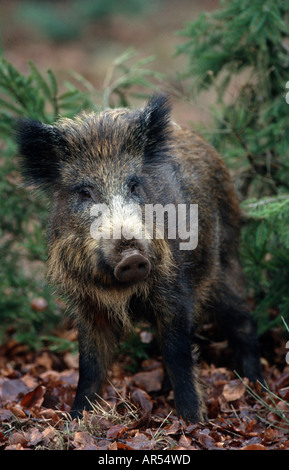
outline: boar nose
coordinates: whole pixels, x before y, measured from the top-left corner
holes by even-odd
[[[151,265],[148,259],[136,250],[127,250],[123,252],[121,261],[117,264],[114,270],[114,274],[117,280],[124,282],[136,282],[145,279],[148,275],[151,269]]]

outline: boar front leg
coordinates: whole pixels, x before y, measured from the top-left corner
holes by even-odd
[[[92,410],[91,404],[98,400],[107,377],[108,368],[111,364],[115,347],[117,343],[115,336],[111,330],[106,331],[97,324],[93,326],[87,322],[83,322],[78,326],[79,346],[79,379],[74,402],[70,414],[72,418],[81,416],[83,410]]]
[[[205,407],[203,402],[201,390],[197,380],[195,371],[197,360],[197,356],[192,345],[192,329],[190,319],[192,315],[188,305],[188,299],[181,299],[179,295],[175,307],[170,299],[166,299],[166,304],[170,306],[164,311],[159,311],[157,315],[157,320],[163,360],[174,391],[174,399],[178,415],[187,423],[194,423],[205,419]]]

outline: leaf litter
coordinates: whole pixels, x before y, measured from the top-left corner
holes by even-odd
[[[5,345],[0,347],[0,450],[7,450],[163,450],[289,450],[289,366],[279,358],[278,367],[262,359],[267,386],[249,384],[247,379],[241,379],[230,369],[202,360],[200,370],[200,380],[204,390],[209,419],[203,423],[186,424],[176,416],[172,391],[163,391],[164,371],[160,357],[145,359],[135,373],[127,370],[125,359],[114,365],[102,396],[89,412],[84,412],[82,420],[71,420],[68,414],[74,397],[78,378],[78,357],[69,353],[57,353],[47,350],[36,352],[28,351],[26,347],[11,340]]]

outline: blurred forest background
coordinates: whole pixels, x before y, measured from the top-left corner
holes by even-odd
[[[261,334],[283,325],[282,318],[289,323],[289,154],[289,105],[285,97],[289,90],[289,66],[288,5],[280,0],[219,2],[215,0],[125,0],[57,0],[51,1],[12,0],[0,2],[0,35],[1,45],[0,68],[0,201],[0,237],[0,340],[4,342],[12,338],[35,348],[47,345],[55,349],[72,347],[63,320],[64,302],[54,296],[45,282],[45,232],[48,210],[45,196],[36,197],[29,189],[23,187],[17,168],[17,154],[12,131],[15,117],[28,116],[51,123],[60,115],[73,116],[83,108],[100,109],[107,106],[139,105],[156,89],[170,93],[173,103],[173,118],[182,125],[195,127],[221,152],[232,174],[246,216],[241,249],[241,256],[248,282],[248,297]]]

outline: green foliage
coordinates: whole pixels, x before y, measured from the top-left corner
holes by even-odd
[[[29,117],[51,123],[62,113],[72,115],[87,107],[93,107],[93,103],[90,99],[88,94],[82,92],[70,83],[65,83],[68,91],[59,95],[56,78],[51,70],[47,70],[47,76],[43,77],[32,62],[29,63],[30,72],[28,76],[25,76],[20,73],[8,62],[2,57],[0,57],[0,92],[1,90],[0,101],[1,110],[0,119],[0,125],[1,137],[11,137],[11,125],[13,124],[15,117]]]
[[[45,264],[46,254],[45,233],[48,220],[48,202],[45,196],[41,194],[36,195],[22,184],[17,168],[17,152],[13,132],[15,119],[21,117],[30,117],[50,124],[60,116],[72,117],[84,108],[98,110],[103,106],[119,106],[128,104],[130,100],[139,96],[137,91],[139,86],[151,88],[153,79],[159,79],[158,75],[146,68],[153,58],[136,60],[134,51],[129,50],[113,64],[107,76],[105,92],[98,92],[84,78],[77,74],[72,74],[77,86],[70,82],[65,83],[66,91],[60,93],[57,80],[52,71],[42,74],[33,63],[29,63],[29,74],[23,75],[10,63],[0,56],[0,140],[1,155],[0,164],[0,256],[1,260],[0,271],[0,341],[4,339],[7,332],[18,340],[26,343],[35,348],[51,340],[54,328],[59,324],[61,317],[61,310],[45,281]],[[34,300],[40,297],[47,305],[43,308],[38,308]],[[60,347],[64,340],[60,342],[55,339],[52,347]]]
[[[157,88],[159,83],[165,79],[164,74],[147,68],[147,66],[156,60],[155,56],[146,57],[135,61],[137,54],[133,48],[130,48],[112,63],[105,77],[102,103],[103,107],[128,106],[131,99],[134,98],[148,98],[148,91],[152,93]]]
[[[120,346],[120,352],[126,357],[130,357],[130,362],[126,365],[126,369],[132,372],[136,372],[138,370],[140,362],[149,357],[148,352],[150,345],[142,342],[139,335],[136,331],[131,334],[127,340],[122,342]]]
[[[211,13],[202,13],[196,21],[188,23],[180,34],[188,39],[177,51],[188,56],[188,66],[184,75],[191,79],[190,93],[194,95],[203,90],[215,90],[218,102],[212,107],[213,121],[213,130],[206,136],[222,154],[235,177],[236,187],[240,197],[244,202],[244,208],[251,219],[244,228],[242,255],[249,284],[253,290],[256,306],[256,315],[262,332],[270,327],[274,309],[288,319],[289,315],[288,279],[289,265],[288,249],[289,239],[289,208],[288,204],[289,174],[289,106],[286,100],[289,61],[288,46],[288,26],[289,4],[280,0],[234,0],[221,2],[221,8]],[[282,323],[279,316],[276,321]]]
[[[280,195],[282,196],[269,197],[256,200],[246,200],[243,204],[243,208],[250,214],[252,218],[249,224],[244,227],[241,253],[244,267],[247,277],[249,287],[253,290],[256,304],[255,315],[261,334],[276,324],[282,326],[279,313],[285,318],[289,319],[289,291],[288,291],[289,279],[289,195]]]
[[[20,3],[18,7],[17,14],[22,24],[26,24],[35,29],[43,36],[56,41],[68,41],[79,37],[89,26],[92,21],[103,21],[108,19],[112,14],[131,15],[143,14],[149,7],[151,2],[144,2],[141,0],[126,0],[125,2],[117,0],[75,0],[67,2],[59,2],[27,0]]]
[[[36,197],[22,185],[15,160],[16,150],[13,133],[15,118],[28,116],[49,123],[53,122],[60,113],[72,115],[92,103],[87,95],[70,84],[67,92],[59,95],[56,78],[50,70],[44,78],[33,63],[29,63],[30,73],[26,76],[22,75],[9,63],[1,56],[0,61],[0,135],[1,139],[0,194],[1,203],[0,212],[0,255],[1,259],[0,274],[0,320],[1,324],[0,341],[8,330],[19,340],[25,342],[31,346],[38,347],[42,342],[41,330],[46,323],[48,329],[52,329],[59,321],[59,310],[45,282],[43,263],[46,257],[44,237],[45,227],[47,223],[47,210],[48,202],[42,194]],[[33,307],[33,299],[40,297],[45,300],[47,306],[43,311]]]
[[[203,13],[195,22],[187,24],[186,29],[179,34],[189,37],[189,41],[178,48],[178,52],[189,56],[187,75],[195,77],[191,88],[198,91],[214,86],[218,97],[217,109],[214,114],[216,129],[211,139],[212,143],[220,150],[232,167],[241,169],[238,175],[240,193],[242,197],[275,194],[289,190],[288,179],[289,122],[288,117],[289,108],[285,98],[286,91],[285,87],[288,77],[289,56],[287,43],[289,4],[280,0],[253,1],[247,0],[234,0],[229,2],[222,2],[223,8],[211,14]]]

